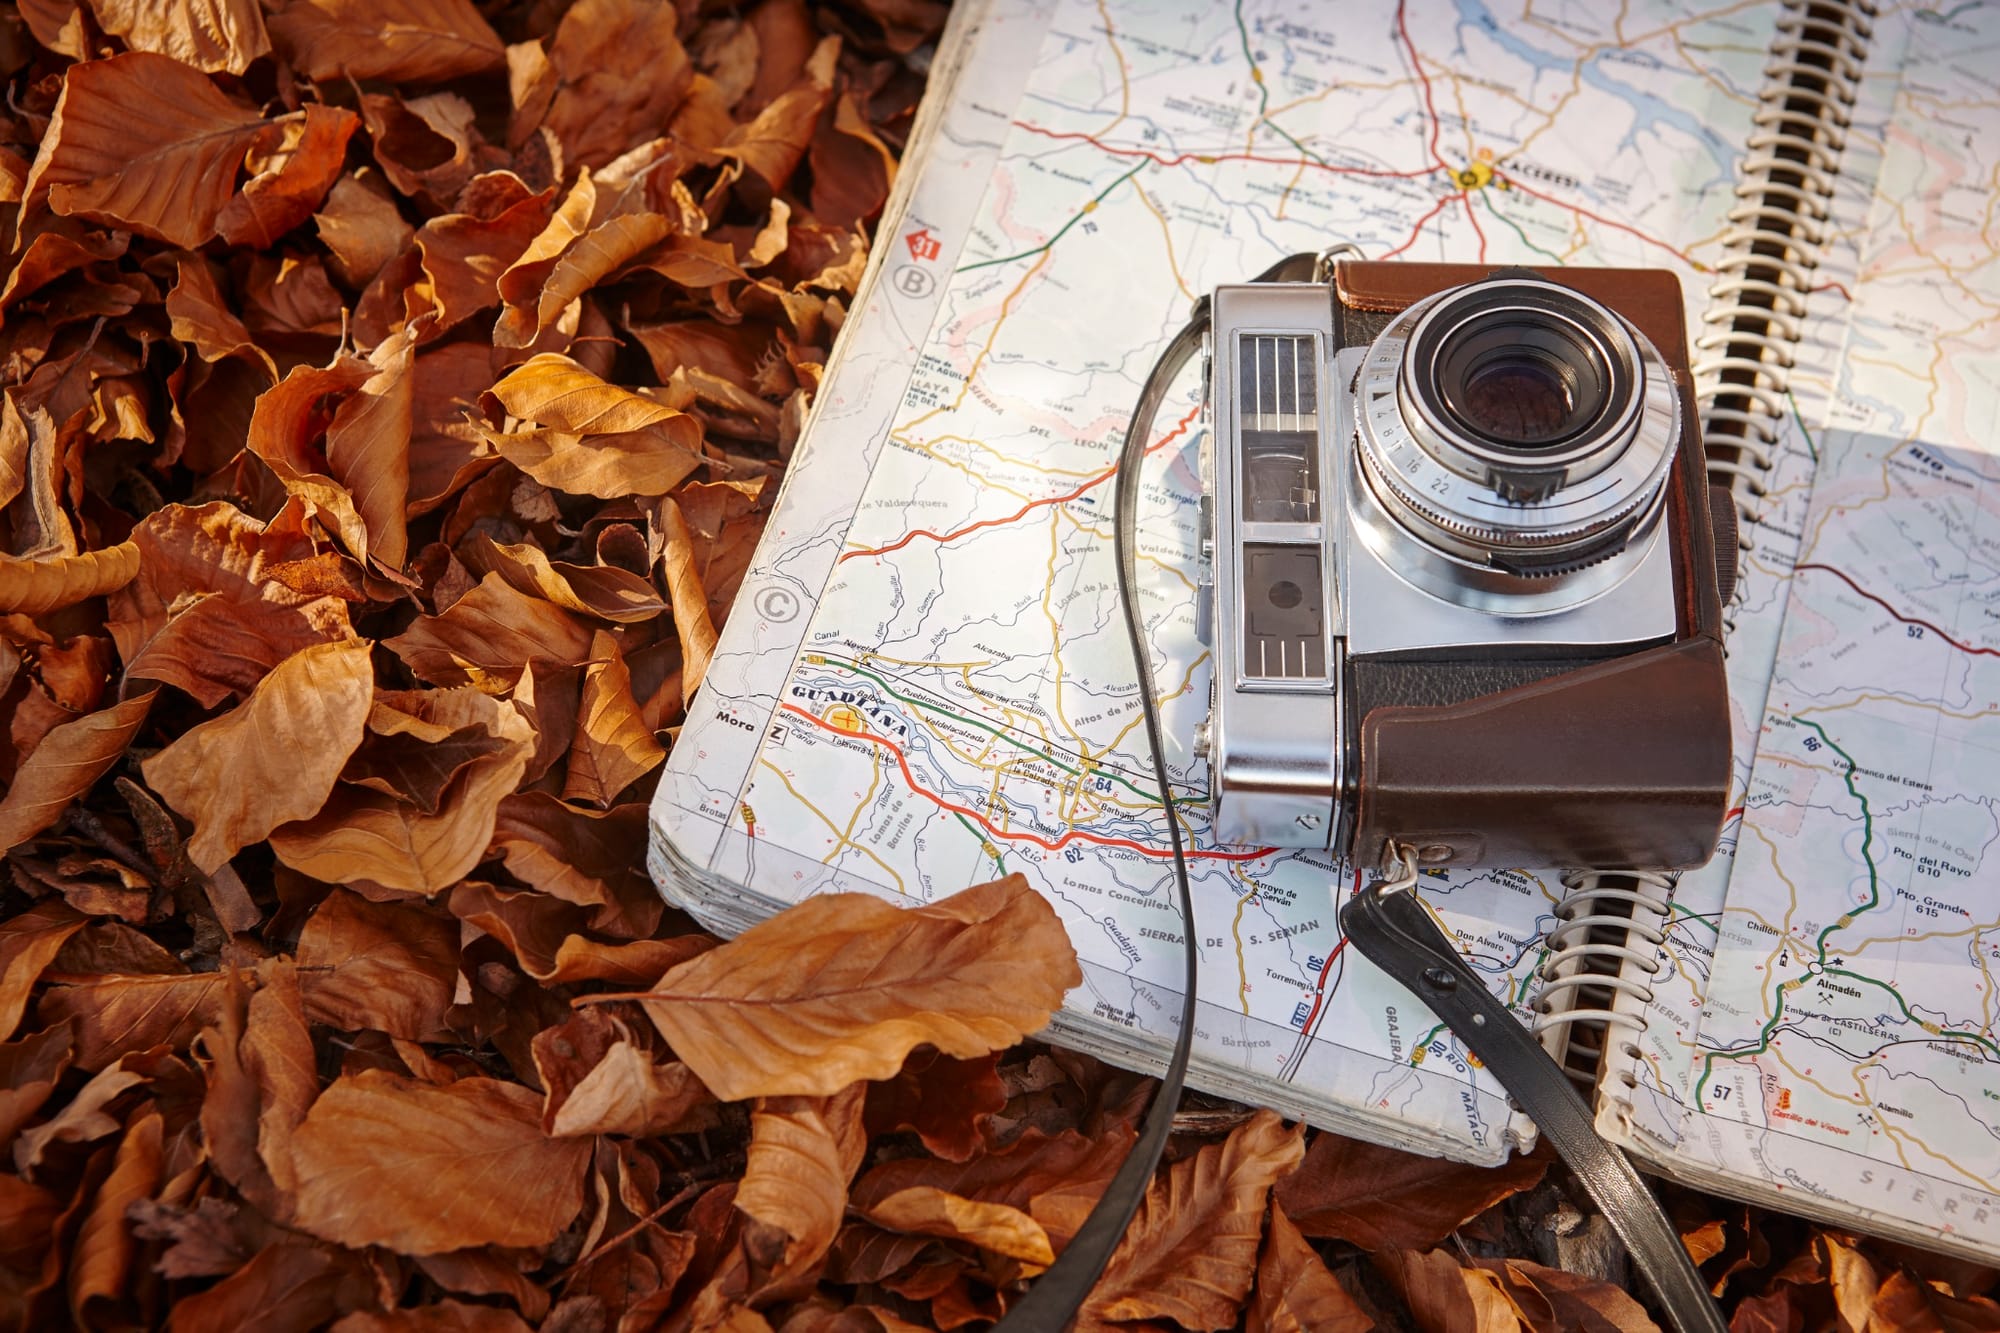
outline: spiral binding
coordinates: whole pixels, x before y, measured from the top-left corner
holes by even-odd
[[[1870,0],[1784,0],[1737,184],[1695,351],[1694,375],[1710,481],[1727,487],[1737,507],[1739,545],[1749,551],[1788,404],[1790,379],[1821,249],[1827,240],[1832,196],[1876,12]],[[1629,1114],[1639,1048],[1631,1038],[1646,1027],[1644,1008],[1653,999],[1652,981],[1666,965],[1660,946],[1677,876],[1648,872],[1569,871],[1562,878],[1567,892],[1557,910],[1559,924],[1549,933],[1533,1029],[1574,1079],[1608,1085],[1604,1094],[1621,1116]],[[1604,1060],[1613,1039],[1625,1061],[1614,1068]],[[1734,604],[1725,609],[1725,630],[1734,630]]]
[[[1739,545],[1751,550],[1750,528],[1758,522],[1787,401],[1794,355],[1830,213],[1830,203],[1876,11],[1870,0],[1784,0],[1753,123],[1722,242],[1723,252],[1695,344],[1696,399],[1703,417],[1709,479],[1728,488],[1737,506]],[[1725,609],[1725,627],[1734,626],[1734,606]]]

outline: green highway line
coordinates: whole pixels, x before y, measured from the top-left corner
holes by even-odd
[[[1835,931],[1851,925],[1856,917],[1881,905],[1879,870],[1872,852],[1872,813],[1868,800],[1855,784],[1856,761],[1830,737],[1822,726],[1809,718],[1795,716],[1794,721],[1810,730],[1847,765],[1843,777],[1849,793],[1860,804],[1864,834],[1862,854],[1868,873],[1870,891],[1867,903],[1850,909],[1820,931],[1815,941],[1816,959],[1801,975],[1778,986],[1773,1014],[1760,1030],[1755,1044],[1741,1049],[1711,1052],[1705,1056],[1702,1074],[1694,1089],[1696,1108],[1701,1107],[1704,1090],[1718,1058],[1734,1059],[1767,1051],[1774,1032],[1783,1019],[1787,994],[1811,976],[1823,974],[1837,975],[1887,992],[1907,1019],[1940,1040],[1967,1041],[2000,1060],[2000,1047],[1981,1034],[1941,1028],[1914,1014],[1897,991],[1882,980],[1844,968],[1827,966],[1828,939]]]
[[[1796,399],[1788,387],[1785,397],[1792,410],[1793,418],[1798,426],[1809,453],[1815,465],[1819,462],[1818,448],[1804,420]]]
[[[992,856],[999,874],[1003,877],[1007,874],[1003,858],[991,838],[973,825],[961,815],[953,811],[954,817]]]
[[[1508,226],[1520,239],[1524,245],[1547,258],[1554,263],[1559,264],[1563,262],[1562,257],[1537,244],[1529,238],[1522,227],[1512,218],[1499,210],[1491,200],[1489,190],[1481,187],[1477,192],[1494,218]]]
[[[1137,786],[1118,774],[1107,772],[1089,774],[1024,741],[979,719],[961,714],[928,701],[901,693],[888,680],[848,658],[824,652],[813,654],[873,681],[892,697],[914,708],[919,708],[948,717],[980,730],[1079,779],[1094,776],[1102,776],[1126,788],[1142,799],[1155,804],[1161,803],[1159,795]],[[1196,796],[1176,797],[1176,805],[1191,806],[1205,804],[1205,798]]]
[[[961,274],[987,267],[1011,263],[1030,258],[1048,251],[1116,189],[1152,163],[1151,158],[1142,158],[1136,165],[1110,183],[1064,224],[1049,240],[1038,246],[1016,254],[962,265],[955,272]]]

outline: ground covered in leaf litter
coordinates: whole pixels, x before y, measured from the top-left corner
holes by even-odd
[[[1076,975],[1059,923],[1015,880],[914,912],[822,900],[723,947],[662,906],[641,873],[645,800],[710,651],[860,274],[944,12],[928,0],[669,5],[640,0],[176,0],[27,0],[0,15],[0,200],[10,241],[0,291],[0,848],[0,1325],[23,1328],[903,1330],[984,1326],[1070,1237],[1131,1143],[1151,1082],[1026,1041]],[[1084,1320],[1130,1328],[1492,1331],[1648,1327],[1601,1232],[1536,1158],[1485,1173],[1391,1153],[1191,1095],[1171,1155]],[[1744,1329],[1994,1329],[1993,1275],[1675,1193],[1685,1234]]]

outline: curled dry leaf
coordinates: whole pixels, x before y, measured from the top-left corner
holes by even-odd
[[[865,1089],[857,1083],[827,1097],[776,1097],[761,1099],[751,1113],[751,1136],[745,1173],[735,1195],[735,1206],[756,1224],[784,1237],[769,1260],[773,1283],[795,1277],[817,1265],[831,1245],[845,1211],[848,1186],[867,1148],[861,1119]]]
[[[493,683],[510,688],[529,667],[539,664],[573,666],[587,659],[593,640],[593,632],[574,617],[549,602],[517,590],[500,573],[492,573],[440,615],[422,617],[403,634],[385,642],[419,678],[441,685]]]
[[[639,1137],[690,1132],[712,1126],[714,1098],[685,1065],[677,1062],[662,1064],[630,1041],[613,1042],[598,1062],[545,1118],[548,1132],[557,1137],[615,1134]]]
[[[497,68],[505,61],[504,45],[469,0],[291,0],[269,19],[270,33],[280,52],[305,76],[314,80],[381,79],[418,83],[434,83]]]
[[[227,98],[206,76],[168,56],[137,51],[72,66],[24,190],[31,200],[45,190],[49,207],[57,214],[83,216],[193,249],[214,235],[216,220],[234,193],[236,176],[252,143],[269,132],[263,117]]]
[[[269,41],[258,0],[117,0],[88,0],[100,27],[108,34],[122,39],[129,48],[168,56],[208,73],[225,72],[241,75],[253,60],[269,51]]]
[[[937,903],[906,910],[863,895],[835,894],[810,898],[667,974],[644,998],[645,1009],[678,1054],[725,1101],[781,1094],[828,1095],[858,1080],[889,1077],[918,1044],[928,1043],[960,1059],[979,1056],[1039,1029],[1081,977],[1067,933],[1047,902],[1018,875],[962,891]]]
[[[204,1027],[211,1025],[239,979],[232,968],[217,972],[181,974],[107,975],[72,984],[55,984],[42,997],[38,1011],[49,1022],[72,1021],[76,1043],[76,1065],[92,1071],[110,1066],[126,1053],[164,1046],[181,1052]]]
[[[119,590],[136,576],[140,565],[137,549],[130,541],[101,549],[47,559],[25,560],[0,554],[0,613],[19,613],[36,616]]]
[[[127,1129],[114,1158],[111,1172],[97,1191],[77,1235],[71,1259],[69,1290],[71,1315],[78,1327],[87,1327],[98,1321],[100,1306],[117,1306],[132,1276],[139,1244],[126,1222],[126,1210],[133,1204],[151,1197],[160,1187],[163,1168],[163,1119],[156,1110],[140,1114]]]
[[[60,902],[44,902],[0,923],[0,1040],[11,1036],[25,1012],[33,986],[69,940],[86,922],[87,918]]]
[[[665,495],[702,464],[701,430],[694,418],[625,389],[610,385],[570,358],[554,353],[539,353],[492,387],[493,395],[511,416],[539,423],[541,430],[488,432],[486,437],[501,456],[551,489],[610,498],[626,495]]]
[[[1367,1249],[1429,1249],[1457,1227],[1500,1200],[1536,1185],[1548,1169],[1547,1155],[1515,1156],[1498,1168],[1473,1167],[1368,1144],[1324,1130],[1314,1135],[1299,1169],[1277,1185],[1276,1197],[1305,1236],[1347,1240]]]
[[[632,691],[631,675],[613,637],[600,630],[595,637],[590,662],[584,672],[582,699],[563,794],[564,799],[610,807],[619,793],[663,762],[666,753],[642,718]]]
[[[252,153],[250,164],[255,174],[218,214],[217,229],[222,239],[234,245],[272,246],[288,231],[308,220],[323,200],[344,166],[347,142],[361,122],[352,111],[313,103],[295,116],[275,123],[283,127],[283,138],[269,153]]]
[[[1002,1256],[1045,1267],[1054,1261],[1054,1253],[1046,1230],[1027,1214],[1009,1205],[977,1201],[930,1187],[918,1186],[892,1193],[866,1209],[862,1215],[876,1225],[892,1231],[963,1241]]]
[[[542,1246],[553,1240],[583,1206],[583,1175],[591,1152],[589,1141],[550,1139],[540,1128],[540,1098],[526,1088],[485,1078],[466,1078],[439,1088],[377,1069],[339,1079],[320,1096],[292,1138],[298,1173],[297,1224],[311,1234],[345,1246],[380,1245],[407,1255],[435,1254],[477,1245]]]
[[[322,902],[300,932],[297,955],[302,1012],[310,1020],[345,1030],[373,1029],[411,1041],[449,1041],[446,1015],[454,999],[459,967],[457,923],[417,903],[375,902],[343,889],[336,889]]]
[[[1303,1152],[1303,1125],[1286,1128],[1276,1113],[1263,1109],[1220,1144],[1204,1147],[1193,1157],[1175,1163],[1153,1185],[1082,1310],[1084,1322],[1168,1318],[1189,1329],[1221,1329],[1233,1325],[1253,1277],[1271,1184],[1297,1165]]]
[[[150,690],[102,710],[52,728],[22,763],[0,804],[0,850],[12,849],[54,824],[71,802],[91,788],[123,755],[150,712],[153,694]]]
[[[368,643],[355,641],[320,644],[288,657],[257,685],[246,702],[232,711],[187,732],[142,765],[148,784],[195,826],[187,851],[197,868],[210,873],[245,846],[264,840],[278,825],[316,815],[330,794],[342,766],[361,740],[373,693],[373,670]]]
[[[542,79],[555,90],[539,123],[553,133],[561,143],[566,160],[583,166],[600,167],[636,144],[661,136],[692,81],[692,66],[677,37],[677,18],[672,10],[646,0],[580,0],[565,13],[547,53]],[[523,135],[518,123],[513,135]]]
[[[1246,1333],[1368,1333],[1375,1323],[1332,1275],[1281,1206],[1274,1199],[1246,1322]]]

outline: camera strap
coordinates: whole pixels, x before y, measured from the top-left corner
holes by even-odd
[[[1597,1134],[1589,1108],[1554,1058],[1465,962],[1409,887],[1415,882],[1414,858],[1403,848],[1402,876],[1355,893],[1339,911],[1339,924],[1351,946],[1418,997],[1496,1077],[1516,1105],[1532,1119],[1601,1210],[1647,1280],[1674,1327],[1684,1333],[1723,1333],[1726,1327],[1719,1308],[1657,1200],[1622,1153]]]

